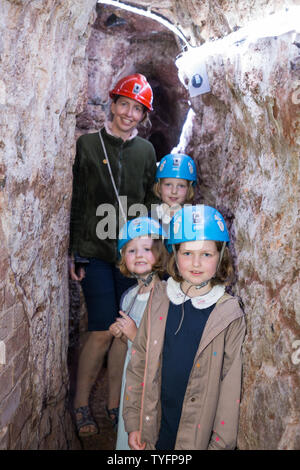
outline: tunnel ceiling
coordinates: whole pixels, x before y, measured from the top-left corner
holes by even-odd
[[[97,18],[93,26],[88,49],[89,63],[87,90],[87,103],[79,114],[77,121],[77,135],[99,129],[103,123],[105,114],[108,110],[107,92],[116,80],[127,74],[138,72],[145,74],[150,82],[154,92],[154,111],[151,115],[152,129],[140,129],[140,135],[150,140],[155,147],[158,159],[173,149],[178,143],[183,124],[189,108],[189,96],[179,80],[175,60],[184,48],[184,43],[172,32],[156,21],[104,3],[96,3]],[[294,1],[259,0],[254,4],[242,1],[212,0],[202,0],[176,1],[172,0],[158,1],[141,0],[135,1],[120,2],[135,7],[148,10],[174,24],[183,34],[190,45],[197,46],[224,36],[244,26],[250,21],[261,18],[261,10],[266,16],[285,6],[293,5]]]
[[[257,0],[254,2],[249,2],[241,0],[140,0],[121,2],[135,7],[146,8],[152,12],[162,16],[179,27],[192,45],[199,45],[208,40],[218,38],[228,34],[245,25],[250,21],[260,19],[263,11],[264,15],[272,14],[282,8],[291,6],[297,4],[297,0]]]

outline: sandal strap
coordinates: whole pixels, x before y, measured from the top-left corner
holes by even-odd
[[[106,410],[108,414],[108,415],[112,415],[112,414],[116,416],[120,415],[119,414],[119,407],[108,409],[106,406]]]
[[[82,417],[81,418],[75,417],[76,419],[76,424],[78,432],[82,427],[89,425],[93,425],[98,430],[97,425],[94,419],[92,418],[89,406],[88,405],[86,406],[82,406],[75,409],[74,410],[75,414],[81,413]]]
[[[105,406],[106,410],[108,416],[111,421],[112,424],[115,431],[117,430],[119,415],[119,407],[108,409],[107,405],[106,408]]]

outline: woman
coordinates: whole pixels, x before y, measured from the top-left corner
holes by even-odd
[[[120,196],[126,196],[128,209],[132,204],[144,204],[149,208],[156,199],[151,189],[153,185],[156,171],[156,158],[155,151],[151,143],[137,136],[137,126],[148,119],[148,112],[152,110],[152,89],[144,76],[140,74],[133,74],[120,79],[109,95],[112,99],[111,112],[113,117],[111,122],[107,122],[99,132],[83,135],[77,141],[75,162],[73,168],[73,190],[70,231],[70,275],[73,280],[81,281],[88,312],[88,329],[90,333],[79,358],[76,393],[74,403],[76,424],[79,436],[88,436],[98,432],[97,426],[91,415],[88,403],[90,392],[100,370],[113,337],[109,330],[117,315],[122,294],[137,281],[123,277],[115,265],[117,258],[117,244],[116,235],[119,231],[119,215],[123,224],[126,219],[125,209],[120,208]],[[109,375],[115,383],[110,383],[110,387],[119,391],[126,348],[115,342],[118,351],[108,363]],[[79,263],[76,272],[75,267],[76,260],[87,262],[85,270]],[[117,410],[111,410],[111,418],[117,418]],[[111,212],[106,216],[108,207],[116,210]],[[108,223],[109,230],[105,233],[104,228]],[[116,404],[120,397],[115,397]]]

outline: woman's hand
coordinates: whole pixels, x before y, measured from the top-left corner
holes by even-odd
[[[139,431],[132,431],[134,432],[130,432],[128,438],[128,444],[131,450],[144,450],[146,446],[146,442],[142,443],[141,442],[141,432]]]
[[[80,267],[78,272],[76,274],[75,269],[75,264],[73,259],[69,257],[68,263],[69,265],[69,274],[71,279],[77,281],[81,281],[85,276],[85,269],[82,267]]]
[[[116,323],[117,323],[119,328],[124,335],[125,335],[132,343],[135,338],[137,331],[137,327],[135,322],[126,314],[121,310],[119,312],[121,318],[117,318]]]

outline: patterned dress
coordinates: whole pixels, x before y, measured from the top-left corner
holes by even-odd
[[[128,347],[124,365],[122,380],[119,414],[118,430],[117,437],[116,450],[130,450],[128,443],[128,434],[125,430],[123,416],[122,417],[123,409],[123,399],[125,386],[126,376],[126,371],[131,355],[132,342],[128,339]],[[146,307],[150,292],[146,293],[137,295],[133,305],[130,311],[130,316],[135,322],[137,327],[139,327],[142,318]],[[124,297],[121,307],[124,312],[127,310],[137,293],[140,286],[136,286],[129,290]]]

